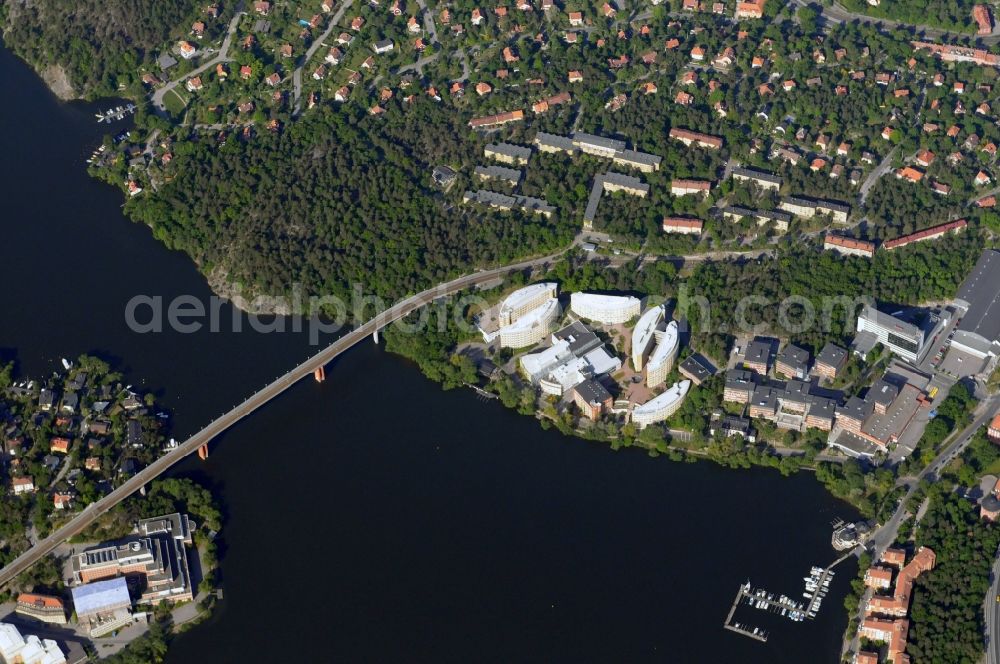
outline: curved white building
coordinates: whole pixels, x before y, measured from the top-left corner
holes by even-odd
[[[614,296],[579,292],[571,294],[570,310],[581,317],[598,322],[608,324],[624,323],[639,315],[641,304],[639,299],[631,296]]]
[[[498,318],[500,327],[508,326],[516,322],[519,318],[540,307],[548,301],[555,298],[557,294],[558,284],[551,282],[545,282],[527,286],[517,290],[508,295],[502,303],[498,314]]]
[[[682,405],[691,384],[689,380],[684,380],[675,384],[667,391],[642,405],[635,407],[632,412],[632,422],[641,429],[651,424],[665,420],[675,413]]]
[[[533,345],[545,338],[560,315],[561,311],[558,301],[553,298],[546,301],[541,305],[518,317],[515,322],[500,329],[499,334],[501,347],[520,348]]]
[[[641,371],[654,340],[654,333],[660,329],[665,313],[664,305],[659,305],[648,310],[642,315],[633,331],[631,348],[633,365],[636,371]]]
[[[679,335],[677,321],[671,321],[667,326],[665,331],[656,333],[657,345],[650,356],[646,368],[647,376],[646,385],[651,388],[656,387],[664,382],[672,369],[679,352]]]

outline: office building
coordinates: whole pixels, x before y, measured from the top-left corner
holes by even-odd
[[[142,583],[139,603],[157,603],[163,600],[175,602],[192,600],[194,595],[187,554],[187,546],[192,543],[188,517],[177,513],[140,521],[134,536],[122,541],[91,548],[72,557],[73,576],[76,583],[84,584],[119,577],[139,578]]]
[[[67,660],[56,642],[50,639],[41,639],[34,635],[23,636],[17,626],[9,623],[0,623],[0,659],[5,664],[66,664]]]
[[[572,393],[574,402],[584,415],[591,420],[598,420],[603,413],[610,411],[613,401],[612,396],[602,384],[593,379],[587,379],[574,387]]]
[[[72,589],[72,598],[75,612],[80,623],[88,626],[91,636],[97,637],[114,631],[131,623],[133,619],[131,611],[132,603],[125,576],[113,578],[77,586]]]
[[[543,282],[521,288],[509,294],[501,304],[498,316],[500,326],[510,325],[531,311],[541,306],[550,300],[556,298],[558,291],[558,284],[551,282]]]
[[[893,353],[911,362],[917,361],[924,344],[924,333],[919,327],[879,311],[874,307],[866,305],[857,319],[857,332],[873,335],[876,340]]]
[[[596,334],[581,322],[575,321],[551,335],[551,346],[538,352],[525,355],[519,361],[522,370],[532,383],[540,388],[543,393],[555,396],[562,396],[584,381],[614,372],[621,368],[621,360],[609,354]]]

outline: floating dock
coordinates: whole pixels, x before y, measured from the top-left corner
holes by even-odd
[[[130,103],[125,106],[120,106],[101,112],[95,114],[98,123],[111,123],[115,121],[123,120],[126,116],[135,112],[138,108],[133,104]]]

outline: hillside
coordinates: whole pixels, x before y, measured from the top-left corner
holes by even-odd
[[[180,26],[198,10],[196,0],[31,0],[13,0],[3,5],[4,42],[11,49],[43,75],[57,93],[64,98],[110,95],[133,82],[137,63],[149,58],[151,50],[163,44],[171,35],[185,31]],[[57,85],[61,78],[65,85]]]

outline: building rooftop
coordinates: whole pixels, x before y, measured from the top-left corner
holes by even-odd
[[[677,321],[670,321],[661,339],[650,356],[647,365],[650,371],[657,369],[677,350],[679,338]]]
[[[613,397],[604,386],[599,382],[593,379],[588,379],[576,385],[574,389],[582,399],[588,403],[604,403]]]
[[[658,305],[647,310],[639,319],[636,325],[633,329],[632,338],[632,349],[646,349],[647,346],[655,331],[659,328],[664,317],[665,311],[663,305]]]
[[[779,185],[780,186],[782,182],[781,177],[769,172],[743,167],[737,167],[732,170],[733,175],[767,182]]]
[[[696,378],[699,383],[704,381],[711,377],[715,374],[715,369],[707,360],[697,353],[689,356],[683,360],[679,366],[680,370]]]
[[[131,601],[125,576],[81,585],[72,589],[73,605],[78,616],[88,615],[131,606]]]
[[[632,163],[643,165],[657,166],[662,160],[661,156],[629,149],[625,149],[616,155],[616,159]]]
[[[874,307],[866,305],[859,316],[872,322],[878,326],[892,331],[898,335],[922,341],[923,337],[922,331],[915,325],[880,311]]]
[[[976,335],[990,343],[1000,340],[1000,252],[988,248],[981,255],[975,266],[961,286],[956,297],[956,303],[965,308],[966,312],[957,327],[960,331]]]
[[[491,144],[486,146],[484,152],[489,153],[490,152],[507,156],[514,158],[527,160],[531,155],[531,149],[527,147],[506,143]]]
[[[652,414],[669,407],[685,397],[689,389],[691,384],[689,380],[682,380],[663,393],[641,405],[636,406],[633,410],[633,417],[636,415],[647,415]]]
[[[501,312],[515,310],[527,304],[534,298],[544,293],[552,291],[557,288],[557,284],[553,282],[541,282],[521,288],[509,294],[504,300],[501,305]]]
[[[797,371],[804,373],[808,370],[810,356],[809,352],[804,349],[793,344],[787,344],[783,350],[777,355],[777,361],[786,365]]]
[[[583,144],[595,146],[607,150],[612,150],[616,152],[623,151],[626,147],[625,141],[582,132],[577,132],[572,135],[572,140],[573,144]]]
[[[631,189],[635,189],[647,192],[649,191],[649,185],[644,182],[640,179],[636,177],[619,173],[611,172],[607,172],[602,177],[604,183],[611,184],[621,187],[626,187]]]
[[[754,386],[754,374],[750,371],[738,369],[733,369],[726,372],[725,376],[726,384],[726,389],[745,390],[752,390]]]
[[[821,364],[835,368],[841,366],[846,359],[848,352],[844,349],[832,343],[828,342],[816,357],[816,364]]]
[[[574,152],[578,150],[571,138],[564,136],[542,132],[538,132],[534,140],[537,145],[550,147],[570,152]]]
[[[522,173],[520,170],[494,165],[488,166],[476,166],[474,171],[475,175],[488,179],[500,179],[511,183],[515,185],[521,181]]]
[[[747,345],[744,357],[744,361],[748,363],[752,363],[769,364],[772,358],[772,344],[768,341],[754,339]]]

